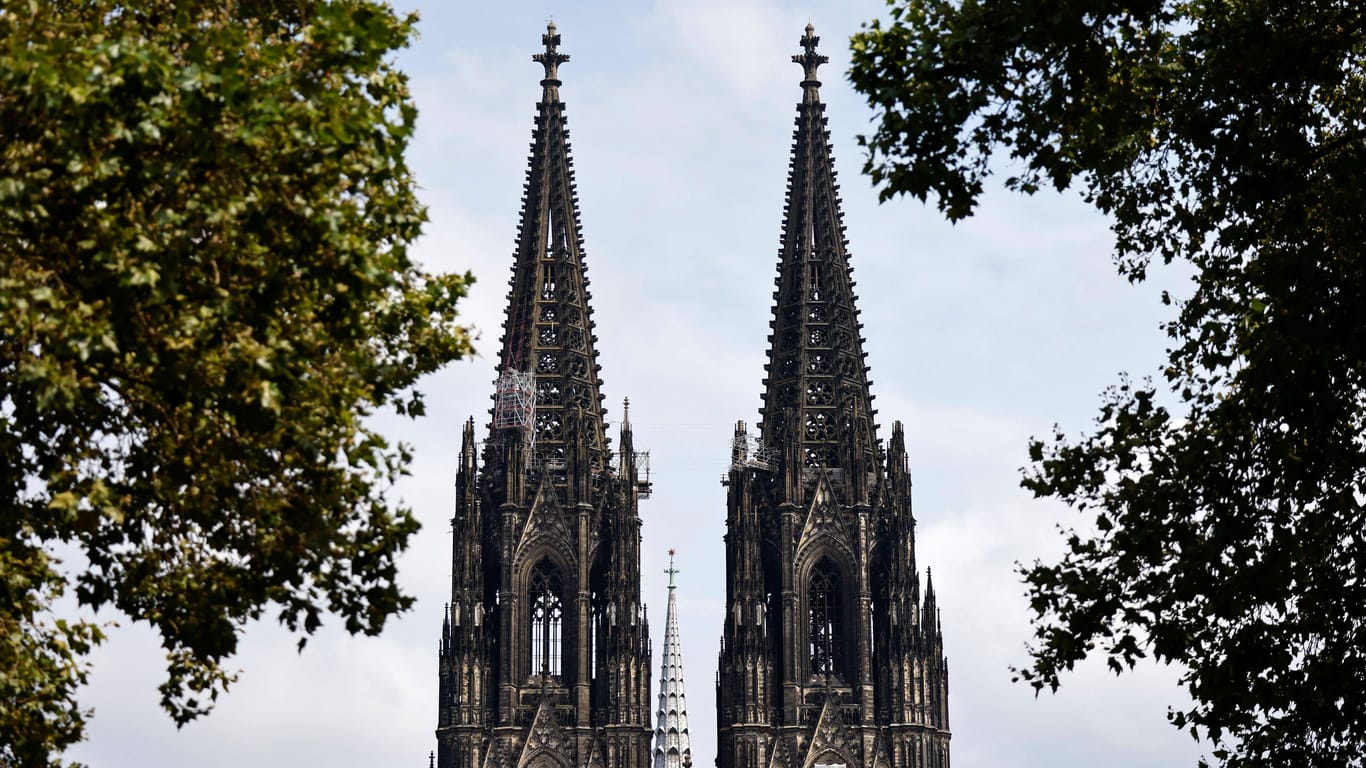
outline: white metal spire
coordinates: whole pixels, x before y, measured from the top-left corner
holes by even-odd
[[[653,768],[690,768],[692,764],[687,720],[680,636],[674,577],[679,572],[674,566],[675,550],[669,549],[670,566],[665,572],[669,577],[669,589],[665,632],[661,665],[659,701],[656,717],[655,742],[653,752]]]

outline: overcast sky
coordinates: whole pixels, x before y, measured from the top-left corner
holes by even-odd
[[[157,707],[163,660],[154,635],[125,621],[99,653],[85,703],[96,707],[88,741],[69,756],[99,767],[425,766],[436,721],[436,645],[449,583],[450,534],[460,424],[469,414],[485,425],[541,68],[530,59],[552,14],[572,60],[560,69],[569,120],[609,420],[620,418],[620,398],[630,396],[636,446],[651,452],[655,495],[642,503],[644,588],[654,635],[656,675],[664,629],[666,549],[678,549],[679,597],[694,762],[705,768],[715,759],[715,668],[724,602],[724,474],[734,421],[756,422],[800,68],[789,61],[809,20],[832,62],[821,69],[882,439],[896,419],[904,422],[915,485],[919,565],[934,569],[951,671],[952,754],[956,768],[1193,765],[1203,746],[1165,723],[1167,707],[1185,702],[1175,669],[1146,666],[1118,678],[1092,663],[1065,677],[1060,693],[1039,697],[1010,679],[1031,632],[1015,563],[1056,556],[1062,546],[1056,525],[1081,525],[1080,516],[1018,488],[1028,438],[1059,425],[1073,435],[1090,425],[1102,390],[1125,371],[1141,377],[1155,371],[1163,351],[1161,288],[1182,289],[1180,277],[1159,271],[1152,283],[1135,288],[1114,274],[1108,225],[1072,193],[1028,198],[990,190],[975,217],[954,227],[913,199],[877,205],[855,137],[868,129],[871,113],[846,83],[848,37],[883,8],[877,1],[783,3],[765,0],[533,4],[462,2],[421,6],[421,39],[398,59],[410,76],[421,118],[410,158],[432,217],[416,254],[433,271],[472,271],[479,280],[462,309],[479,332],[478,355],[424,381],[430,414],[420,422],[384,418],[385,433],[414,447],[412,474],[397,491],[424,524],[401,564],[401,581],[418,603],[379,638],[352,638],[328,626],[298,655],[294,639],[271,622],[250,626],[238,660],[243,675],[213,715],[178,732]]]

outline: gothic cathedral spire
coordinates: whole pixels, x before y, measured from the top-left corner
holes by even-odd
[[[921,607],[903,430],[897,422],[886,455],[878,441],[838,192],[817,71],[828,58],[817,53],[818,38],[809,24],[794,61],[804,68],[789,173],[771,338],[758,439],[748,437],[743,422],[737,427],[727,487],[727,606],[717,680],[719,768],[810,768],[835,764],[855,768],[948,768],[947,666],[931,593]]]
[[[488,437],[478,456],[473,418],[464,424],[453,525],[452,591],[439,642],[438,768],[648,768],[650,756],[650,641],[640,590],[640,497],[648,494],[648,481],[640,477],[629,421],[623,414],[618,453],[609,451],[578,210],[558,68],[570,58],[559,51],[560,36],[551,22],[534,59],[544,67],[513,268]]]
[[[533,465],[547,462],[555,466],[578,460],[581,470],[601,469],[608,461],[608,441],[604,433],[601,385],[589,301],[588,284],[567,124],[559,92],[558,67],[571,58],[558,50],[560,38],[552,21],[542,39],[546,49],[532,57],[545,68],[524,192],[499,363],[500,380],[494,402],[493,443],[504,444],[519,431],[529,436],[526,454],[515,458]],[[536,489],[512,488],[513,492],[532,493]],[[571,483],[571,494],[585,490]],[[527,417],[534,400],[534,418]]]
[[[692,759],[688,726],[679,623],[674,578],[679,572],[674,566],[675,549],[669,549],[670,564],[666,572],[669,578],[665,636],[663,646],[652,768],[692,768]]]
[[[791,453],[788,474],[796,481],[797,469],[827,468],[842,474],[860,501],[865,501],[869,490],[865,477],[878,465],[877,445],[865,359],[839,197],[816,69],[829,59],[815,52],[818,39],[809,25],[802,41],[804,52],[792,58],[804,68],[803,99],[799,106],[790,164],[770,349],[760,428],[761,440]],[[795,481],[788,486],[795,496],[801,494]]]

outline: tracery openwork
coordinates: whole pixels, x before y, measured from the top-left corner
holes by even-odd
[[[530,670],[534,674],[557,676],[561,674],[563,607],[562,593],[563,585],[559,570],[547,560],[543,559],[532,570],[528,583],[529,624],[530,630],[529,642],[531,654]]]
[[[812,568],[809,575],[807,592],[810,623],[809,634],[809,646],[810,670],[813,675],[833,675],[839,677],[845,674],[844,629],[845,607],[843,603],[842,576],[837,566],[827,557],[822,557]]]

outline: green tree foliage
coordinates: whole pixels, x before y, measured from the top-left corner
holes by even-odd
[[[1362,766],[1366,743],[1366,266],[1362,251],[1366,220],[1366,6],[1354,0],[1222,0],[1098,2],[1091,0],[894,0],[889,22],[869,24],[853,41],[852,81],[878,112],[866,167],[885,198],[901,193],[934,200],[951,220],[970,215],[993,168],[1011,169],[1004,185],[1024,192],[1075,187],[1112,221],[1120,274],[1141,281],[1154,258],[1194,265],[1194,289],[1164,325],[1172,343],[1157,385],[1122,382],[1105,394],[1094,432],[1033,442],[1024,485],[1038,495],[1059,498],[1087,515],[1083,530],[1070,532],[1061,562],[1024,567],[1037,637],[1021,676],[1038,689],[1058,687],[1060,674],[1094,652],[1119,672],[1147,655],[1180,665],[1194,704],[1168,715],[1174,724],[1212,739],[1214,759],[1224,765]]]
[[[426,216],[403,156],[416,118],[404,78],[390,59],[412,36],[415,19],[363,0],[271,2],[6,2],[0,3],[0,764],[45,765],[82,736],[84,716],[76,697],[99,626],[54,612],[63,592],[87,609],[112,608],[159,630],[169,663],[161,701],[178,724],[205,713],[234,676],[226,666],[246,622],[270,610],[303,641],[332,613],[352,632],[378,633],[388,617],[412,604],[396,585],[395,559],[418,526],[410,512],[388,499],[410,456],[372,430],[366,417],[384,408],[415,416],[423,411],[415,380],[470,351],[468,334],[454,320],[470,276],[424,274],[407,253]]]

